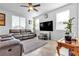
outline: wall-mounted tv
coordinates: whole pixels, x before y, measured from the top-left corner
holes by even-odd
[[[53,31],[53,21],[49,21],[45,22],[41,22],[40,25],[40,31]]]

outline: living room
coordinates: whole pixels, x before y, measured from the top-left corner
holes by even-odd
[[[79,12],[79,4],[77,3],[0,3],[0,18],[1,16],[0,23],[0,42],[1,40],[0,45],[1,45],[0,48],[0,56],[59,56],[57,55],[64,56],[73,56],[71,55],[79,56],[78,49],[79,48],[75,48],[77,47],[73,45],[74,49],[73,48],[74,52],[74,53],[69,52],[70,49],[73,50],[70,48],[68,47],[72,47],[72,44],[68,44],[75,40],[78,41],[77,38],[78,40],[79,32],[79,19],[78,21],[79,15],[78,16]],[[64,38],[68,40],[67,43],[68,41],[67,45],[68,45],[66,48],[66,44],[59,42],[63,40],[60,39],[64,39]],[[69,34],[70,36],[66,38],[65,34]],[[62,46],[64,45],[65,48],[60,49],[61,45]],[[68,32],[66,32],[66,30],[71,30]],[[67,26],[70,26],[68,29]],[[68,25],[68,21],[70,22]],[[59,49],[61,50],[59,53]],[[73,40],[70,39],[72,38]],[[65,21],[65,25],[64,23]],[[77,50],[74,50],[75,49]]]

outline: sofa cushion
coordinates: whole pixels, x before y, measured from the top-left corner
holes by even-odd
[[[11,40],[11,38],[1,38],[0,41],[4,41]]]
[[[15,39],[12,37],[3,37],[5,38],[0,38],[0,41],[5,41]]]
[[[20,33],[20,29],[10,29],[9,32],[12,33]]]
[[[13,35],[20,35],[20,33],[10,33]]]
[[[13,35],[11,34],[2,34],[4,35],[0,35],[1,38],[5,38],[10,37]]]
[[[24,36],[28,37],[30,35],[26,34],[22,34],[23,37],[26,37]]]
[[[25,29],[21,29],[20,31],[21,35],[22,33],[26,33],[26,30]]]
[[[19,38],[23,36],[21,35],[13,35],[15,38]]]
[[[1,42],[0,43],[0,48],[13,45],[15,44],[19,44],[21,42],[18,40],[9,40]]]
[[[32,31],[28,29],[24,30],[27,32],[31,32]]]

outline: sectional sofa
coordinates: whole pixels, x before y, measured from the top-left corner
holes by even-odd
[[[25,55],[43,46],[48,42],[36,39],[27,40],[21,41],[17,39],[12,36],[14,34],[2,34],[4,35],[0,35],[0,56],[20,56],[24,54]]]
[[[5,35],[0,35],[0,56],[21,56],[24,50],[23,47],[22,42],[21,44],[20,40],[18,40],[12,37],[12,35],[8,34],[3,34]]]
[[[11,34],[17,39],[23,40],[30,39],[36,37],[36,34],[31,31],[32,30],[24,29],[10,29],[9,32]]]

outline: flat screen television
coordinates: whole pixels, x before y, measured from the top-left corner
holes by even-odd
[[[45,22],[41,22],[40,25],[40,31],[53,31],[53,21],[49,21]]]

